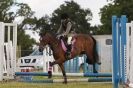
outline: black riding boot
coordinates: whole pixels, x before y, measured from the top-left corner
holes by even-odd
[[[70,55],[71,51],[67,49],[67,52],[66,50],[65,55],[66,59],[70,59]]]
[[[70,59],[71,49],[71,44],[67,45],[67,50],[65,54],[67,59]]]

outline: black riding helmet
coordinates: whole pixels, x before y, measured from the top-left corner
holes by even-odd
[[[69,15],[67,13],[63,13],[62,15],[61,13],[61,19],[65,19],[69,18]]]

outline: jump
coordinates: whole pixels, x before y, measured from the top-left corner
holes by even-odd
[[[65,52],[62,47],[60,39],[56,38],[56,35],[52,33],[48,32],[44,32],[46,33],[42,33],[40,36],[39,52],[40,51],[44,51],[43,50],[47,44],[48,44],[53,52],[53,56],[55,60],[55,61],[50,63],[51,67],[52,66],[56,64],[58,64],[62,71],[62,72],[64,79],[64,83],[67,83],[67,78],[65,70],[63,63],[68,60],[72,59],[77,56],[79,55],[86,54],[87,58],[86,61],[88,64],[92,64],[93,66],[93,71],[96,73],[97,72],[95,68],[95,63],[99,63],[98,52],[97,54],[96,47],[96,41],[91,35],[87,34],[75,34],[72,38],[72,44],[71,49],[70,58],[67,58],[65,54]]]

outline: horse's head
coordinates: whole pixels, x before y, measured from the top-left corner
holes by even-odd
[[[49,40],[50,42],[48,33],[41,33],[40,36],[39,42],[40,40],[39,47],[39,51],[42,52],[47,44],[49,44]]]

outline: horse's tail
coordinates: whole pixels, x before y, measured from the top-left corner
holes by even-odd
[[[95,63],[101,64],[99,60],[99,58],[97,50],[97,44],[96,40],[92,35],[91,38],[92,38],[94,43],[93,48],[93,57],[95,61]]]

